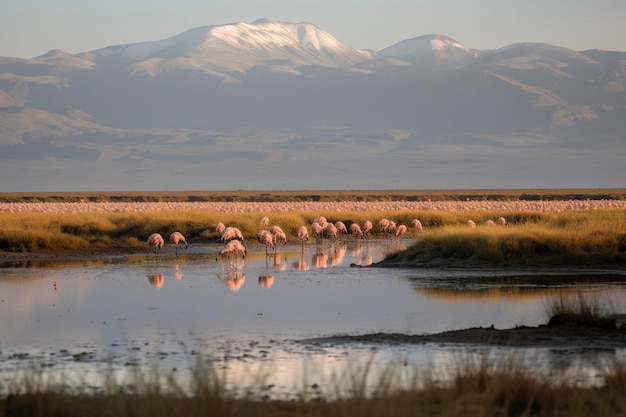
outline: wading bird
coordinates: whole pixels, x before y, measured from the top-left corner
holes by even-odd
[[[235,265],[239,258],[244,259],[247,253],[245,248],[239,240],[231,240],[226,244],[225,248],[220,251],[216,259],[223,258],[230,260]]]
[[[242,241],[244,240],[242,233],[238,228],[234,227],[227,227],[223,233],[221,237],[221,240],[225,243],[227,243],[233,240],[237,240]]]
[[[309,237],[307,228],[305,228],[307,227],[303,225],[299,227],[297,235],[304,246],[304,241],[308,241]]]
[[[184,243],[186,250],[188,247],[188,243],[187,243],[185,238],[181,233],[176,231],[171,234],[169,238],[170,242],[175,245],[176,249],[176,255],[177,253],[178,245],[180,242]]]
[[[147,250],[148,254],[153,249],[156,255],[156,251],[162,249],[162,248],[164,244],[164,240],[162,236],[158,233],[153,233],[148,237],[147,242]]]

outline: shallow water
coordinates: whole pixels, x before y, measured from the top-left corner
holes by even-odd
[[[595,293],[612,312],[626,312],[626,276],[623,271],[592,272],[578,271],[537,271],[359,268],[382,259],[384,254],[410,244],[411,240],[351,240],[338,244],[286,245],[267,257],[264,246],[248,243],[246,260],[215,260],[222,245],[193,245],[177,254],[168,245],[158,256],[141,254],[108,260],[3,264],[0,270],[0,375],[6,384],[16,371],[33,366],[82,375],[97,374],[105,364],[120,372],[138,365],[185,373],[197,361],[220,364],[237,385],[258,384],[260,375],[276,396],[287,395],[295,388],[314,387],[319,391],[324,382],[360,364],[382,369],[392,363],[429,367],[450,365],[458,351],[480,352],[477,348],[424,345],[413,346],[325,345],[306,343],[307,339],[344,334],[391,332],[422,334],[477,326],[503,328],[525,325],[533,326],[546,322],[545,303],[552,294]],[[551,367],[587,366],[586,359],[553,350],[543,354],[542,362]],[[623,352],[608,352],[611,357]]]

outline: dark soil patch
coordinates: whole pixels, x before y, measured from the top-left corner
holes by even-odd
[[[400,333],[379,333],[359,335],[343,335],[305,340],[309,343],[355,343],[388,344],[396,345],[401,344],[423,344],[427,343],[450,344],[471,344],[512,347],[558,347],[572,349],[609,349],[626,348],[626,327],[617,327],[614,319],[575,320],[560,318],[555,318],[548,324],[535,327],[521,326],[509,329],[499,329],[478,327],[426,335],[412,335]]]

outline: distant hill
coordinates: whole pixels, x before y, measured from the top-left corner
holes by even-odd
[[[379,51],[353,49],[311,23],[288,23],[264,19],[253,22],[198,27],[167,39],[113,46],[73,55],[57,50],[32,59],[0,58],[0,191],[37,190],[142,189],[282,189],[419,188],[620,187],[625,185],[626,133],[626,52],[593,50],[579,51],[541,43],[519,43],[488,51],[472,49],[445,35],[427,35],[401,41]]]

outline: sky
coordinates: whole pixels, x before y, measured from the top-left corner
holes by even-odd
[[[90,2],[82,0],[3,0],[0,16],[0,57],[34,58],[56,48],[74,54],[114,45],[164,39],[196,27],[241,22],[252,22],[260,18],[268,18],[284,22],[310,22],[328,32],[339,40],[355,48],[379,50],[404,40],[427,34],[446,34],[468,47],[478,49],[495,49],[519,42],[543,42],[576,50],[598,49],[626,51],[626,1],[622,0],[335,0],[300,1],[286,0],[113,0]]]

